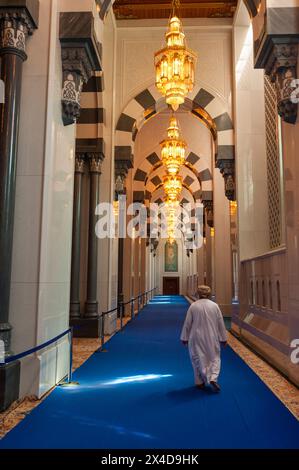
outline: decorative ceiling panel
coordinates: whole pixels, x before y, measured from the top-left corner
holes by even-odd
[[[113,7],[117,20],[128,19],[150,19],[167,18],[170,16],[171,8],[171,1],[167,0],[116,0]],[[180,15],[183,18],[230,18],[234,16],[237,4],[237,0],[225,0],[221,1],[209,0],[181,0]]]

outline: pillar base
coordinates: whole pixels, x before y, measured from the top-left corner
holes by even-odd
[[[12,327],[8,322],[6,323],[0,323],[0,340],[4,342],[6,354],[11,354],[10,346],[11,342],[11,333]]]
[[[77,319],[70,319],[70,326],[74,328],[73,332],[73,336],[77,338],[99,338],[100,320],[97,318],[81,318]]]
[[[14,402],[19,398],[20,376],[20,361],[16,361],[11,363],[0,366],[0,412],[4,411]]]
[[[98,318],[98,302],[96,301],[89,301],[91,302],[86,302],[85,307],[84,317],[88,319]]]
[[[71,319],[75,319],[80,318],[80,302],[71,302],[70,305],[70,317]]]

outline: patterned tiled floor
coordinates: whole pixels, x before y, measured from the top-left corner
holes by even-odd
[[[299,389],[289,382],[278,372],[251,351],[233,336],[229,333],[229,343],[232,348],[267,385],[273,392],[299,420]],[[28,398],[14,404],[6,411],[0,414],[0,438],[2,437],[14,427],[34,408],[42,401],[29,396]],[[73,354],[73,368],[74,370],[86,361],[99,347],[99,341],[96,339],[74,339]],[[107,335],[105,342],[110,338]],[[125,319],[126,324],[130,319]]]

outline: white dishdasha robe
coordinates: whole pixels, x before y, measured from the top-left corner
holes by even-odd
[[[189,352],[194,371],[195,383],[199,385],[204,383],[208,384],[212,381],[217,381],[220,371],[221,362],[220,357],[221,342],[226,342],[228,338],[222,314],[218,305],[209,299],[201,299],[191,304],[187,313],[181,336],[181,341],[188,341]]]

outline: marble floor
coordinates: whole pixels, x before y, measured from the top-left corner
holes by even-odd
[[[299,421],[299,389],[282,376],[282,375],[250,350],[235,337],[229,334],[229,343],[231,347],[263,381],[294,415]],[[7,410],[0,414],[0,438],[2,437],[20,422],[34,408],[42,401],[32,397],[28,397],[15,403]],[[100,346],[98,339],[81,339],[75,338],[73,346],[73,368],[74,370],[86,361]],[[125,318],[124,324],[129,322],[131,318]],[[109,336],[105,336],[105,342],[109,341]],[[47,395],[42,398],[42,400],[46,398]]]

